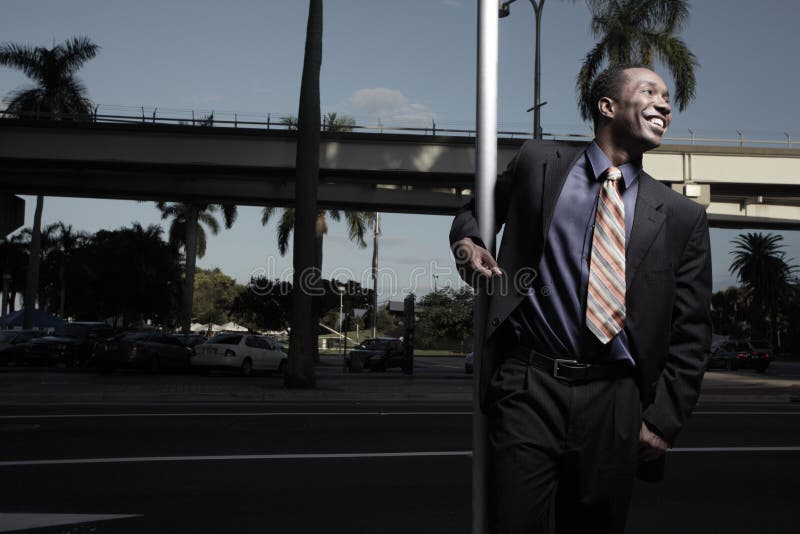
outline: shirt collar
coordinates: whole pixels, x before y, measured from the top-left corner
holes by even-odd
[[[595,141],[593,141],[586,150],[587,157],[593,172],[593,180],[598,180],[602,173],[613,164]],[[622,177],[625,184],[625,188],[629,189],[636,180],[641,172],[643,167],[641,158],[628,162],[618,167],[622,173]]]

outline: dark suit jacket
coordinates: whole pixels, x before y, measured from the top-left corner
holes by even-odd
[[[646,173],[641,172],[633,225],[626,253],[626,331],[636,363],[636,378],[640,390],[643,420],[672,445],[696,403],[704,371],[704,355],[710,345],[711,329],[710,313],[711,277],[710,245],[707,220],[703,207],[659,183]],[[485,394],[489,381],[502,358],[502,336],[493,335],[526,295],[540,261],[556,202],[569,171],[587,145],[550,141],[527,141],[498,181],[495,190],[496,231],[505,226],[497,261],[505,275],[493,278],[489,286],[488,322],[484,338],[480,381],[481,405],[485,411]],[[468,236],[482,245],[473,201],[458,211],[451,228],[450,244]],[[657,480],[663,477],[663,459],[652,463],[647,472],[640,469],[640,478]]]

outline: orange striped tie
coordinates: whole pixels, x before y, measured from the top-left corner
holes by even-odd
[[[608,343],[622,328],[626,316],[625,295],[626,290],[625,273],[625,227],[624,208],[619,189],[619,181],[622,176],[620,169],[612,166],[606,170],[597,206],[591,253],[586,314],[587,327],[604,344]]]

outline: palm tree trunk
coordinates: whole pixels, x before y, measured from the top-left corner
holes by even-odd
[[[198,207],[190,203],[188,211],[186,224],[185,271],[185,276],[184,285],[182,293],[181,314],[181,326],[182,332],[186,334],[190,333],[192,314],[194,282],[196,266],[198,228]]]
[[[296,159],[296,217],[293,241],[293,264],[292,325],[287,369],[285,375],[285,386],[289,388],[313,388],[315,384],[313,349],[317,342],[317,328],[315,324],[310,289],[319,281],[319,270],[316,264],[315,231],[315,221],[317,214],[317,190],[319,171],[319,155],[320,133],[319,129],[320,107],[319,79],[322,57],[322,47],[323,9],[322,0],[310,0],[298,119],[298,129]]]
[[[66,294],[65,281],[65,266],[63,260],[59,268],[59,280],[60,288],[59,309],[58,313],[59,317],[63,318],[65,313],[65,298]]]
[[[23,329],[31,329],[33,326],[34,310],[38,287],[40,262],[41,240],[41,222],[43,206],[43,196],[39,195],[37,198],[34,218],[34,222],[31,240],[25,291],[24,298],[24,306]]]

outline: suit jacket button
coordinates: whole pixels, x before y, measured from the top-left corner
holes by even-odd
[[[499,319],[497,318],[493,318],[491,322],[491,325],[497,327],[499,323]]]

